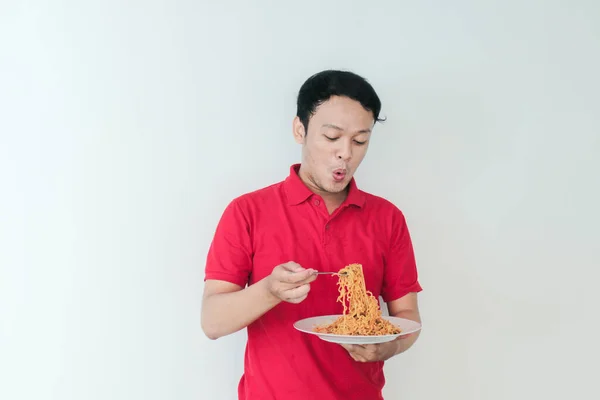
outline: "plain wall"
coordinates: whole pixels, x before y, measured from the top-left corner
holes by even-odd
[[[600,190],[600,4],[596,1],[381,1],[369,2],[113,1],[61,1],[1,2],[0,12],[0,398],[4,400],[151,400],[234,399],[242,368],[245,332],[210,342],[199,328],[204,259],[220,214],[232,197],[284,179],[291,164],[299,161],[300,148],[293,142],[291,128],[297,90],[308,76],[324,68],[348,69],[366,76],[380,93],[387,122],[376,127],[369,153],[356,177],[359,187],[392,200],[404,211],[411,229],[424,290],[420,298],[424,328],[416,347],[386,363],[386,399],[600,399],[597,381]]]

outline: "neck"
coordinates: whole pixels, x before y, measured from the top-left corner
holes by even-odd
[[[348,187],[346,187],[342,192],[338,193],[318,192],[314,192],[320,195],[323,199],[327,208],[329,213],[331,214],[343,203],[347,196]]]

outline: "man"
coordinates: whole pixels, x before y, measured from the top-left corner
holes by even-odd
[[[336,301],[338,295],[337,278],[329,275],[316,275],[316,271],[336,271],[351,263],[362,264],[367,288],[377,297],[381,296],[387,304],[390,315],[420,321],[416,294],[421,291],[409,232],[402,212],[387,200],[362,191],[358,188],[353,176],[366,154],[375,123],[379,121],[380,101],[372,86],[360,76],[349,72],[328,70],[310,77],[301,87],[297,101],[297,115],[293,122],[293,137],[302,147],[301,164],[291,166],[288,177],[283,181],[236,198],[226,208],[219,223],[207,257],[202,313],[202,328],[209,338],[216,339],[247,327],[248,338],[244,362],[244,372],[238,387],[239,400],[331,400],[344,399],[371,400],[383,398],[381,394],[385,381],[383,370],[384,361],[407,350],[416,341],[418,334],[403,336],[394,341],[377,345],[351,346],[334,344],[295,330],[292,323],[307,317],[342,313],[342,305]]]

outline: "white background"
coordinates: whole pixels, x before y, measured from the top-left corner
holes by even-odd
[[[242,367],[245,332],[211,342],[203,336],[199,321],[204,261],[216,223],[227,203],[237,195],[285,179],[290,164],[299,161],[300,149],[291,139],[297,89],[308,76],[324,68],[348,68],[368,78],[379,92],[387,122],[376,128],[368,155],[356,178],[361,188],[394,201],[406,214],[413,236],[424,291],[420,297],[425,329],[415,348],[387,363],[386,399],[598,399],[598,320],[600,189],[600,4],[596,1],[348,1],[342,2],[190,1],[5,1],[0,2],[0,398],[4,400],[151,400],[234,399]]]

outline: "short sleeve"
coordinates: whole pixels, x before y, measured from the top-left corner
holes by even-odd
[[[418,279],[418,274],[413,247],[409,231],[403,214],[396,208],[391,219],[391,231],[389,249],[385,258],[385,262],[384,279],[382,289],[382,297],[385,302],[389,302],[400,298],[411,292],[420,292],[422,289]]]
[[[248,281],[252,268],[252,258],[251,231],[249,223],[240,206],[238,201],[234,199],[226,208],[217,226],[214,237],[209,248],[205,269],[205,276],[204,280],[221,280],[226,281],[245,287]]]

